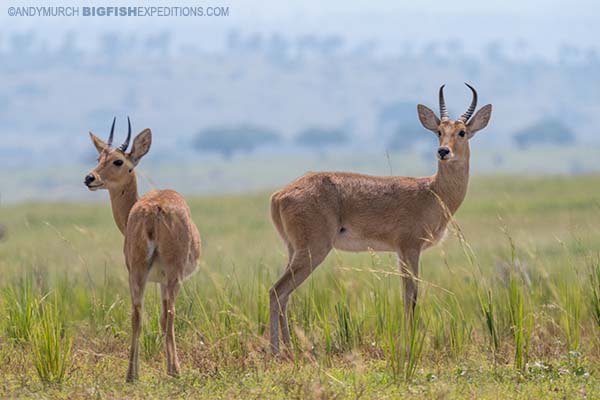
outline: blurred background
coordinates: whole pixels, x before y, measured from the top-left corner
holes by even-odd
[[[96,154],[86,132],[91,131],[106,139],[113,116],[118,116],[116,141],[125,139],[127,114],[131,117],[135,133],[149,126],[153,131],[153,148],[138,168],[145,189],[170,187],[187,194],[223,193],[270,190],[310,170],[347,170],[372,174],[425,175],[435,172],[436,138],[420,126],[416,113],[417,102],[437,110],[437,89],[444,82],[451,116],[456,117],[466,110],[471,94],[462,82],[470,82],[480,91],[480,105],[494,103],[493,122],[472,141],[472,174],[580,174],[600,171],[600,46],[599,3],[589,0],[479,2],[464,0],[441,4],[431,0],[415,2],[320,1],[284,2],[269,0],[252,4],[246,1],[177,1],[177,6],[224,7],[228,15],[217,17],[10,17],[6,11],[11,2],[3,2],[0,11],[0,202],[31,200],[104,200],[104,196],[87,192],[82,183],[84,175],[95,166]],[[106,1],[101,5],[176,5],[172,2]]]

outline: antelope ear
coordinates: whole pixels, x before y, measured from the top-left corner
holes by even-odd
[[[152,136],[150,128],[146,128],[137,135],[134,139],[131,151],[128,155],[129,159],[134,166],[136,166],[141,158],[148,152],[151,145],[152,140]]]
[[[96,136],[90,131],[89,134],[93,144],[98,152],[99,153],[101,153],[107,147],[106,143]]]
[[[468,139],[472,138],[476,132],[485,128],[488,124],[491,117],[492,108],[492,104],[488,104],[479,109],[467,125]]]
[[[421,123],[425,128],[431,131],[436,132],[439,130],[440,120],[434,112],[429,108],[421,104],[417,105],[418,116]]]

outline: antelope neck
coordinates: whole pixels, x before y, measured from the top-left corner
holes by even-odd
[[[452,214],[459,208],[466,195],[469,178],[469,158],[465,160],[444,162],[438,160],[438,170],[433,179],[431,188],[441,199]]]
[[[125,235],[128,217],[132,207],[139,199],[137,188],[137,183],[134,170],[132,171],[128,182],[119,188],[109,189],[113,216],[120,231]]]

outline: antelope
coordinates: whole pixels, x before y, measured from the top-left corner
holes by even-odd
[[[92,142],[99,154],[97,166],[85,177],[84,184],[92,191],[106,188],[109,193],[113,216],[118,228],[124,236],[124,254],[129,276],[129,284],[132,306],[132,331],[128,370],[126,378],[127,382],[133,382],[139,377],[138,369],[139,340],[142,322],[141,317],[145,287],[147,282],[156,282],[160,284],[162,309],[160,323],[166,342],[167,373],[171,376],[178,376],[180,372],[174,333],[175,303],[182,282],[196,271],[200,252],[200,236],[197,228],[192,220],[190,210],[183,197],[173,190],[154,190],[139,198],[135,170],[141,158],[149,151],[152,138],[151,129],[144,129],[135,137],[131,150],[127,152],[131,136],[131,123],[128,116],[128,135],[122,146],[112,149],[116,117],[113,121],[107,143],[89,132]]]
[[[440,119],[429,107],[419,104],[417,110],[421,124],[438,137],[439,145],[437,151],[438,165],[437,174],[428,177],[374,176],[353,173],[337,172],[306,173],[271,196],[271,218],[288,251],[288,263],[284,273],[269,290],[270,306],[270,341],[272,354],[279,355],[279,328],[285,345],[290,349],[291,343],[287,315],[288,298],[324,260],[332,249],[355,252],[369,251],[397,252],[403,285],[405,312],[411,319],[417,302],[420,253],[424,250],[438,243],[445,234],[447,224],[465,198],[469,177],[469,140],[479,131],[486,127],[491,117],[492,104],[485,105],[472,117],[477,105],[477,92],[473,87],[465,83],[472,92],[472,101],[466,112],[456,120],[450,120],[446,106],[442,85],[439,90]]]

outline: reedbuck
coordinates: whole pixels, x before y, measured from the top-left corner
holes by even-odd
[[[160,321],[161,327],[166,339],[167,374],[177,376],[180,371],[174,335],[175,301],[183,280],[195,272],[200,254],[200,238],[198,230],[192,220],[189,208],[181,195],[171,190],[163,190],[151,191],[140,198],[138,195],[135,168],[140,160],[149,150],[151,143],[151,129],[145,129],[135,137],[131,150],[127,152],[131,136],[131,125],[128,117],[128,137],[121,146],[113,149],[112,144],[116,118],[113,122],[109,137],[106,143],[90,132],[91,139],[99,154],[97,167],[85,177],[85,185],[91,190],[105,189],[109,191],[113,215],[117,226],[125,237],[124,252],[126,264],[129,272],[129,283],[132,306],[132,333],[127,382],[138,379],[138,344],[142,323],[141,316],[145,286],[148,281],[160,283],[162,309]]]
[[[270,290],[270,329],[272,352],[279,354],[279,328],[286,346],[290,347],[290,336],[287,318],[287,307],[290,294],[321,264],[332,248],[354,252],[371,250],[397,252],[404,289],[405,314],[412,318],[417,299],[420,252],[437,243],[444,235],[450,218],[457,211],[466,194],[469,176],[469,139],[488,124],[492,109],[491,105],[484,106],[471,119],[477,103],[477,91],[467,84],[473,95],[472,101],[466,112],[455,121],[449,118],[444,98],[443,85],[439,90],[440,119],[430,108],[419,104],[417,110],[421,124],[438,137],[438,169],[435,175],[428,177],[379,177],[339,172],[307,173],[274,194],[271,199],[271,212],[273,223],[287,247],[289,259],[285,272]]]

